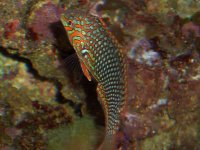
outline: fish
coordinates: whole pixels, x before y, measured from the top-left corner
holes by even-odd
[[[127,98],[127,71],[125,55],[123,52],[123,47],[119,43],[111,32],[110,32],[102,18],[91,14],[89,11],[79,8],[73,8],[69,9],[61,15],[61,21],[65,29],[71,44],[75,50],[78,57],[84,76],[90,81],[94,79],[97,83],[97,89],[96,89],[99,99],[101,105],[105,116],[105,135],[104,140],[98,149],[115,149],[111,146],[114,139],[114,137],[119,129],[121,118],[124,111],[125,106]]]

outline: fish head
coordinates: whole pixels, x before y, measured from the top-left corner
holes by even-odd
[[[81,57],[81,52],[84,48],[85,50],[85,43],[87,43],[86,32],[88,31],[86,31],[84,22],[85,18],[87,15],[81,11],[74,9],[70,9],[61,15],[61,21],[67,33],[68,37],[70,41],[70,42],[75,49],[78,55],[80,54]]]
[[[66,31],[69,38],[70,42],[74,48],[79,58],[88,68],[91,68],[93,66],[93,62],[94,60],[92,52],[88,45],[88,44],[94,37],[91,36],[92,30],[96,24],[93,23],[98,19],[87,12],[88,11],[82,10],[72,9],[68,9],[66,12],[61,15],[61,21]]]

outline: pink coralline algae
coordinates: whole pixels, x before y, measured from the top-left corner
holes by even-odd
[[[5,29],[4,36],[8,39],[13,39],[14,37],[14,35],[17,30],[17,28],[18,28],[20,23],[18,19],[15,19],[9,22],[5,25]]]
[[[131,148],[134,144],[134,142],[138,140],[142,140],[148,137],[152,137],[153,136],[157,133],[158,125],[158,124],[154,122],[152,116],[148,115],[144,114],[146,115],[137,114],[137,113],[126,112],[123,117],[123,124],[120,131],[117,133],[116,140],[117,146],[123,149]]]
[[[21,135],[22,131],[21,130],[14,127],[9,127],[11,128],[5,128],[5,132],[11,139],[15,139],[17,136]]]
[[[156,127],[152,120],[150,118],[146,117],[142,117],[142,114],[141,116],[136,114],[127,113],[125,114],[124,129],[124,133],[129,140],[138,139],[142,139],[148,136],[151,136],[155,134],[156,132]]]
[[[199,26],[196,24],[192,22],[187,22],[189,23],[184,24],[182,28],[182,31],[183,35],[187,37],[191,34],[192,34],[196,37],[199,37],[200,39],[200,26]]]
[[[77,0],[79,5],[85,5],[86,4],[88,0]]]
[[[60,19],[60,15],[63,11],[63,8],[55,5],[50,2],[43,4],[41,7],[33,9],[33,10],[30,15],[34,17],[28,22],[27,26],[28,30],[28,34],[29,38],[30,38],[35,41],[40,40],[49,39],[53,39],[53,35],[50,28],[51,24],[59,21]]]

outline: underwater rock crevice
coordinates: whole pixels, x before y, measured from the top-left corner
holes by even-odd
[[[8,51],[11,50],[18,51],[18,49],[9,47],[8,48],[2,47],[0,44],[0,53],[4,56],[10,58],[19,62],[25,63],[27,66],[27,72],[28,72],[33,75],[35,79],[37,79],[41,81],[46,81],[51,83],[55,86],[57,90],[56,92],[56,96],[55,100],[59,103],[62,104],[66,103],[67,104],[75,110],[73,111],[79,114],[81,114],[77,111],[80,109],[78,109],[80,104],[75,104],[72,100],[68,99],[66,99],[63,95],[61,91],[63,86],[56,78],[50,78],[43,76],[41,76],[38,72],[33,66],[31,61],[30,60],[15,53],[16,54],[12,54]]]

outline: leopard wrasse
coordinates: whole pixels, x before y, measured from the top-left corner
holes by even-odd
[[[97,83],[97,91],[100,103],[104,111],[105,119],[105,138],[102,144],[99,149],[106,149],[104,145],[111,145],[109,143],[119,129],[120,119],[123,112],[125,103],[127,98],[127,87],[126,68],[126,64],[124,55],[122,52],[122,48],[115,38],[107,28],[105,24],[102,19],[96,16],[92,15],[87,11],[76,8],[70,9],[61,15],[61,21],[66,31],[69,38],[70,42],[74,48],[79,59],[80,64],[83,72],[89,81],[91,81],[93,77]]]

